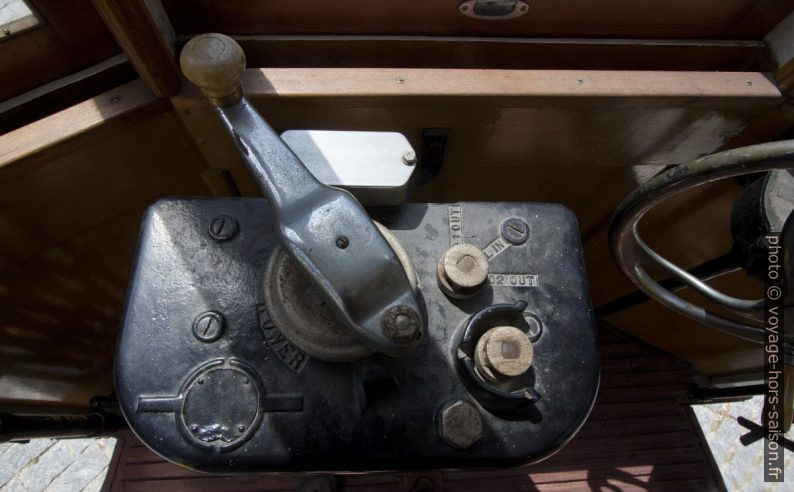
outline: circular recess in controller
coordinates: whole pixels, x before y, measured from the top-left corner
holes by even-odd
[[[534,353],[533,344],[540,336],[539,326],[534,328],[528,321],[524,311],[527,307],[526,301],[518,301],[512,304],[497,304],[486,307],[471,317],[463,329],[457,349],[457,359],[474,395],[494,401],[521,403],[533,403],[542,397],[534,388],[534,374],[532,366]],[[530,319],[539,321],[534,316]]]
[[[199,447],[226,452],[239,446],[249,439],[256,431],[261,419],[260,405],[262,390],[261,382],[254,372],[239,361],[233,360],[227,362],[217,360],[200,367],[189,376],[180,392],[183,397],[177,421],[181,432],[191,443]]]

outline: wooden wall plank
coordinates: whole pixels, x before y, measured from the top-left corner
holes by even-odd
[[[760,72],[697,72],[569,70],[492,70],[452,69],[322,68],[249,68],[242,77],[243,90],[250,99],[322,97],[327,105],[345,97],[352,98],[359,103],[369,97],[435,97],[443,106],[456,97],[488,98],[480,101],[469,99],[466,105],[506,105],[503,100],[508,100],[511,107],[529,107],[537,104],[539,99],[564,98],[574,105],[603,104],[605,99],[612,105],[645,106],[651,101],[669,106],[708,107],[769,107],[780,101],[781,95],[775,84]],[[174,98],[175,104],[200,106],[203,100],[192,85]],[[391,101],[380,99],[378,104],[387,104]]]
[[[88,132],[114,120],[124,117],[152,106],[157,101],[148,91],[146,86],[140,80],[136,80],[71,107],[31,124],[0,136],[0,176],[5,176],[13,169],[12,165],[26,158],[36,156],[40,157],[41,152]]]
[[[243,35],[284,34],[308,34],[475,36],[557,37],[604,37],[694,39],[760,39],[794,8],[792,0],[669,0],[665,2],[654,0],[611,0],[605,3],[588,0],[531,1],[529,12],[524,16],[504,22],[471,19],[458,12],[459,0],[435,0],[431,2],[372,2],[368,0],[348,0],[344,2],[273,0],[258,2],[231,0],[220,2],[209,0],[164,0],[164,4],[178,33],[187,34],[214,32]]]
[[[764,37],[764,42],[769,48],[775,60],[778,67],[785,65],[790,60],[794,57],[794,11],[787,16]]]
[[[0,42],[0,60],[4,60],[0,67],[0,101],[13,97],[51,81],[96,64],[119,53],[120,49],[91,4],[89,0],[75,0],[68,2],[57,0],[36,0],[32,2],[47,24],[30,31]]]
[[[38,122],[38,132],[29,132],[27,127],[13,133],[28,135],[23,151],[5,154],[0,173],[0,309],[5,313],[0,325],[0,403],[86,407],[91,397],[113,392],[112,369],[115,336],[119,326],[143,212],[148,205],[165,196],[209,195],[200,177],[202,159],[167,103],[157,101],[140,80],[120,90],[122,97],[143,105],[138,111],[122,110],[109,119],[100,110],[115,110],[115,105],[101,106],[81,105],[48,118],[65,122],[51,125],[56,138],[46,139],[46,132]],[[76,124],[71,134],[68,121]]]
[[[6,133],[86,100],[103,92],[108,88],[117,87],[137,78],[137,75],[124,54],[119,54],[98,64],[48,83],[0,103],[0,134]]]
[[[790,60],[776,71],[775,76],[781,91],[791,97],[794,93],[794,59]]]
[[[794,90],[794,11],[784,19],[765,37],[765,41],[774,57],[776,64],[775,77],[782,92],[790,96]]]
[[[767,45],[760,41],[693,41],[671,40],[533,38],[411,36],[233,36],[244,49],[249,67],[281,67],[456,68],[547,69],[638,70],[763,71],[773,71],[777,66],[771,59]],[[191,36],[181,36],[179,45],[185,43]]]

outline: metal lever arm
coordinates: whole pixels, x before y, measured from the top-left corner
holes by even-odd
[[[244,55],[239,45],[230,38],[219,34],[205,34],[192,39],[185,45],[180,58],[182,69],[188,79],[200,87],[232,136],[260,188],[272,206],[281,242],[316,286],[340,322],[369,346],[389,356],[405,356],[411,352],[421,334],[423,324],[415,294],[397,256],[356,199],[346,191],[324,185],[311,174],[299,159],[241,94],[239,80],[245,65]]]

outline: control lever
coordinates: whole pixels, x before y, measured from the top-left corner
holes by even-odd
[[[196,36],[186,44],[180,55],[180,66],[187,79],[199,87],[219,116],[272,208],[280,241],[328,304],[338,321],[371,348],[392,357],[406,356],[411,353],[423,331],[423,321],[416,296],[396,254],[362,207],[349,192],[325,185],[318,181],[242,94],[240,80],[245,68],[245,55],[240,45],[227,36],[212,33]]]

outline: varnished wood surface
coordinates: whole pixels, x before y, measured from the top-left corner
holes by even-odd
[[[138,78],[125,55],[119,54],[102,62],[70,75],[53,81],[0,103],[0,134],[4,134],[81,102],[94,95],[101,94],[108,88],[117,87]]]
[[[577,436],[562,450],[545,461],[530,466],[498,470],[437,470],[335,475],[338,492],[376,490],[407,492],[413,490],[420,476],[430,480],[435,491],[459,491],[530,490],[553,491],[606,490],[720,490],[721,479],[712,464],[708,449],[699,437],[689,410],[685,405],[691,371],[686,365],[656,350],[630,343],[602,328],[600,335],[602,359],[601,388],[591,415]],[[119,444],[104,485],[103,491],[168,491],[250,490],[295,491],[311,476],[297,473],[224,476],[199,474],[167,462],[153,453],[130,434],[125,434]],[[433,425],[417,421],[416,425]]]
[[[794,8],[792,0],[670,0],[663,2],[652,0],[611,0],[607,3],[579,0],[532,1],[526,15],[507,21],[486,21],[468,18],[458,11],[460,0],[433,0],[421,2],[372,2],[368,0],[348,0],[343,2],[275,0],[256,2],[241,0],[213,1],[164,0],[164,4],[177,32],[181,34],[197,34],[205,32],[221,32],[229,35],[308,34],[471,36],[559,37],[604,37],[690,39],[760,39]]]
[[[70,107],[53,115],[0,136],[0,173],[9,172],[5,168],[23,159],[31,157],[59,144],[125,116],[153,105],[156,100],[147,90],[146,86],[139,81],[133,81],[118,88]]]
[[[790,97],[794,91],[794,58],[781,67],[775,72],[775,76],[781,91]]]
[[[59,78],[63,77],[96,64],[119,53],[120,49],[89,0],[71,0],[67,2],[60,0],[35,0],[33,3],[44,19],[45,24],[28,32],[0,42],[0,101],[13,97]]]
[[[0,369],[0,404],[87,407],[90,397],[112,393],[112,359],[142,214],[146,207],[163,196],[209,195],[200,177],[201,158],[166,103],[157,102],[142,82],[137,81],[0,137],[0,267]]]
[[[143,80],[154,94],[159,97],[166,97],[176,94],[180,88],[181,80],[172,49],[167,43],[152,13],[144,0],[92,0],[93,4]]]
[[[663,106],[714,107],[770,107],[781,101],[781,95],[776,85],[763,74],[756,72],[628,71],[594,70],[503,70],[379,68],[248,68],[242,76],[243,89],[249,99],[272,98],[302,98],[288,101],[294,105],[309,97],[323,98],[326,106],[338,101],[351,104],[341,98],[355,98],[355,102],[366,101],[368,97],[435,97],[442,106],[455,98],[467,97],[467,106],[505,106],[505,99],[513,107],[535,106],[541,101],[557,102],[556,98],[566,99],[573,105],[608,103],[612,106],[648,106],[649,102]],[[180,106],[203,106],[203,100],[192,85],[173,99]],[[379,104],[389,104],[389,100],[380,99]]]
[[[403,132],[417,149],[422,128],[441,127],[451,129],[446,158],[454,170],[482,167],[492,168],[488,175],[468,174],[483,179],[516,172],[506,168],[532,166],[598,166],[666,165],[679,163],[716,150],[741,132],[749,120],[764,118],[784,101],[775,83],[759,73],[643,72],[556,70],[300,69],[247,69],[242,80],[245,93],[277,130],[312,128],[348,130],[385,130]],[[171,99],[208,163],[215,168],[244,169],[234,146],[196,88],[190,86]],[[244,193],[256,191],[249,182],[240,182],[237,187]]]
[[[249,67],[288,67],[449,68],[554,69],[627,70],[770,71],[778,67],[770,56],[769,50],[764,42],[749,40],[744,41],[600,39],[410,36],[263,36],[234,36],[244,49]],[[186,41],[189,36],[183,36],[181,42]]]

